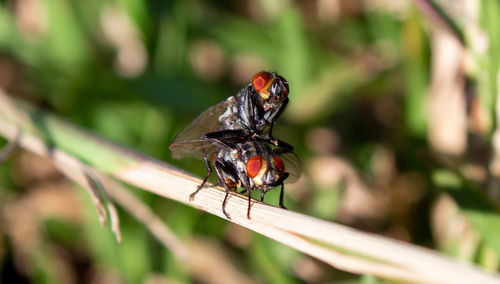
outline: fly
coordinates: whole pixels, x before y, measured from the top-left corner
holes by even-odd
[[[251,140],[244,142],[231,144],[231,147],[220,147],[218,151],[214,153],[210,162],[207,156],[203,159],[207,170],[207,174],[202,183],[195,192],[190,195],[192,197],[205,186],[208,179],[213,172],[210,164],[212,164],[215,170],[219,184],[223,186],[226,192],[224,200],[222,204],[222,211],[229,220],[231,218],[225,209],[230,189],[231,191],[241,187],[248,193],[248,201],[247,218],[250,219],[251,191],[256,190],[261,191],[261,201],[264,201],[264,196],[266,192],[273,188],[280,186],[281,188],[279,202],[280,207],[286,209],[283,203],[284,191],[284,182],[291,183],[295,182],[300,175],[300,163],[297,157],[291,152],[285,153],[277,153],[276,149],[272,149],[270,145],[264,142],[256,140]]]
[[[289,86],[286,80],[278,74],[263,71],[254,75],[251,83],[248,84],[235,95],[222,102],[207,109],[181,131],[169,147],[174,158],[181,158],[190,156],[203,159],[207,170],[207,174],[202,183],[190,196],[190,201],[202,189],[213,172],[210,163],[213,165],[219,182],[225,189],[226,193],[222,206],[223,213],[230,218],[225,209],[229,191],[241,186],[248,194],[249,202],[247,215],[250,219],[250,210],[251,190],[260,190],[262,202],[266,192],[273,187],[281,186],[280,201],[280,207],[285,208],[283,204],[284,181],[293,182],[300,176],[300,164],[296,156],[292,153],[293,147],[287,143],[273,137],[272,130],[277,119],[281,114],[288,103]]]
[[[287,143],[273,137],[272,130],[276,121],[283,111],[288,103],[289,86],[287,81],[279,74],[262,71],[254,75],[251,82],[244,87],[234,96],[207,109],[189,124],[176,136],[175,140],[169,147],[173,154],[174,158],[181,158],[191,156],[201,158],[208,152],[213,152],[214,143],[226,140],[239,140],[244,141],[252,138],[273,144],[278,147],[280,152],[293,152],[293,147]]]

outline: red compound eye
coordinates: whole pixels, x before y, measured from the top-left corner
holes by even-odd
[[[269,81],[271,79],[272,75],[268,72],[263,71],[263,72],[256,73],[252,79],[252,85],[255,90],[258,91],[262,90],[266,85]]]
[[[275,156],[273,156],[274,160],[277,170],[281,173],[284,171],[284,165],[282,161],[279,157]]]
[[[262,157],[260,156],[254,156],[250,158],[246,164],[246,170],[247,174],[250,178],[254,178],[258,174],[262,167]]]
[[[284,91],[285,95],[288,95],[289,93],[289,88],[288,83],[285,82],[284,84],[285,90]]]

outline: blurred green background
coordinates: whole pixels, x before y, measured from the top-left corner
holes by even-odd
[[[194,159],[172,160],[168,147],[177,133],[203,110],[234,94],[260,70],[276,71],[290,82],[290,104],[276,125],[273,135],[294,145],[303,167],[303,177],[295,184],[286,186],[285,203],[291,210],[428,247],[495,272],[499,269],[500,239],[499,197],[500,155],[500,135],[497,131],[497,104],[500,58],[500,4],[496,1],[443,1],[439,2],[374,0],[256,1],[136,1],[0,0],[0,86],[14,97],[24,99],[119,144],[126,145],[203,177],[206,172],[202,162]],[[181,239],[207,257],[189,264],[178,261],[143,226],[119,207],[123,242],[118,245],[108,227],[101,227],[87,192],[66,181],[47,161],[20,150],[0,168],[0,282],[67,283],[227,283],[243,282],[278,283],[379,283],[378,279],[341,272],[273,241],[204,212],[131,188]],[[277,206],[278,190],[266,194],[266,202]]]

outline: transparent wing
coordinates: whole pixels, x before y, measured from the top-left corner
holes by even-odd
[[[289,177],[285,180],[285,183],[290,184],[296,182],[299,178],[301,174],[301,166],[300,161],[294,153],[290,152],[279,155],[284,164],[285,172],[289,173]]]
[[[193,140],[177,142],[172,143],[169,147],[171,151],[173,158],[178,159],[188,157],[192,157],[202,159],[206,156],[211,156],[216,150],[216,146],[206,140],[202,140],[198,139],[199,140]]]
[[[198,140],[205,134],[210,132],[214,132],[220,130],[221,123],[218,118],[225,112],[229,104],[233,102],[234,98],[230,96],[230,98],[215,105],[209,108],[202,113],[196,118],[187,125],[176,137],[173,144],[180,142],[184,142],[192,140]]]

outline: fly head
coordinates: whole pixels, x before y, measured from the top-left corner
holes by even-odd
[[[265,190],[281,185],[288,175],[288,174],[284,172],[284,166],[282,161],[278,156],[264,155],[255,155],[248,159],[246,163],[246,172],[252,183],[254,188],[261,190]]]
[[[289,88],[288,83],[283,77],[273,72],[273,73],[263,71],[258,73],[253,77],[252,81],[252,85],[253,89],[258,93],[258,97],[265,111],[272,109],[278,108],[281,103],[287,98],[289,92]]]

